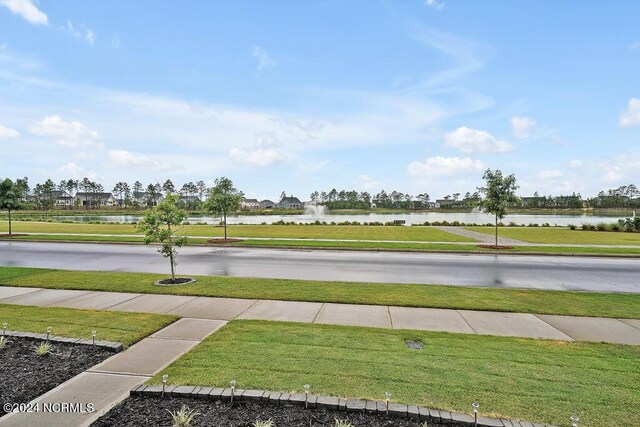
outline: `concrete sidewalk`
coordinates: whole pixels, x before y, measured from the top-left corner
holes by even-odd
[[[80,308],[149,313],[170,314],[185,318],[227,321],[237,319],[248,319],[402,329],[421,330],[572,341],[591,341],[635,345],[640,345],[640,320],[546,315],[443,309],[285,301],[144,294],[10,287],[2,286],[0,290],[0,304],[12,304]]]
[[[201,319],[181,319],[137,343],[126,350],[111,357],[99,364],[76,376],[32,401],[33,404],[58,403],[82,404],[85,409],[89,403],[94,404],[94,412],[50,412],[10,413],[0,419],[0,426],[60,427],[89,425],[116,404],[128,396],[130,391],[134,386],[142,384],[218,329],[227,322]]]

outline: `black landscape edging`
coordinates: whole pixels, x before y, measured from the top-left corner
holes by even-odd
[[[93,345],[97,347],[103,347],[118,353],[123,350],[123,345],[122,343],[103,340],[95,340],[95,344],[92,339],[76,338],[72,338],[50,335],[47,338],[47,334],[36,333],[15,331],[10,331],[6,330],[3,335],[19,338],[27,338],[38,339],[46,341],[55,342],[88,345]]]
[[[233,395],[236,401],[254,401],[274,405],[292,405],[305,406],[305,400],[309,408],[319,408],[352,412],[363,412],[381,415],[387,415],[386,402],[355,399],[346,399],[333,396],[320,396],[309,394],[306,399],[304,393],[291,393],[270,391],[235,389]],[[388,409],[388,415],[396,417],[446,424],[453,423],[474,426],[474,419],[471,415],[390,402]],[[219,400],[224,401],[231,401],[231,388],[202,387],[198,386],[165,386],[164,395],[169,398],[188,398],[213,401]],[[501,419],[478,416],[477,427],[557,427],[552,425],[505,419]],[[163,385],[142,385],[130,389],[130,396],[159,397],[163,396]]]

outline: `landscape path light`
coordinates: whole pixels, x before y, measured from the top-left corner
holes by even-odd
[[[387,391],[386,393],[385,391],[386,408],[386,412],[388,415],[389,409],[389,403],[391,395],[391,392]]]
[[[305,409],[308,409],[308,394],[310,389],[310,385],[309,384],[305,384],[304,386],[305,398]]]
[[[477,402],[473,402],[472,405],[474,416],[474,427],[477,427],[478,415],[479,408],[480,404]]]
[[[3,326],[3,336],[7,335],[6,334],[7,326],[8,328],[8,323],[4,322],[6,323],[3,323],[2,328]]]
[[[93,332],[92,330],[92,345],[96,346],[95,345],[96,337],[97,333],[98,332],[94,330]]]
[[[231,402],[233,402],[235,389],[237,384],[236,380],[231,380],[230,384],[231,390]]]
[[[162,377],[162,396],[164,397],[168,378],[168,374],[163,374]]]
[[[50,325],[48,328],[47,326],[46,333],[47,337],[46,338],[48,342],[49,340],[49,338],[52,332],[52,328]]]
[[[578,427],[579,420],[578,416],[574,416],[576,415],[572,416],[571,417],[571,426],[574,427]]]

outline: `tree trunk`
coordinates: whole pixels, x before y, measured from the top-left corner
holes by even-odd
[[[497,249],[498,245],[498,217],[496,213],[495,218],[495,246]]]
[[[172,227],[168,226],[169,236],[169,249],[171,268],[171,273],[172,281],[176,282],[175,281],[175,276],[174,259],[172,247],[172,241],[171,228]]]
[[[224,216],[224,220],[223,218],[224,224],[224,239],[227,240],[227,219],[226,212],[225,210],[223,214]]]
[[[8,209],[8,219],[9,231],[9,235],[13,234],[12,233],[12,229],[11,214],[11,209]]]

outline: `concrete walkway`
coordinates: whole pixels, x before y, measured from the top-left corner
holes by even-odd
[[[590,341],[636,345],[640,345],[640,319],[618,319],[459,310],[307,302],[142,294],[10,287],[2,286],[0,290],[0,304],[12,304],[168,314],[185,318],[227,321],[238,319],[248,319],[402,329],[406,329],[546,339],[570,341]]]
[[[449,226],[433,226],[437,229],[452,234],[473,239],[485,244],[495,245],[495,236],[467,229],[463,227]],[[531,243],[523,241],[498,236],[498,245],[511,246],[527,246]]]
[[[128,396],[130,389],[146,381],[196,345],[202,340],[225,324],[225,321],[194,319],[181,319],[176,322],[140,341],[123,352],[117,354],[62,384],[34,400],[33,404],[39,403],[40,413],[10,413],[0,419],[0,426],[60,427],[89,425],[116,404]],[[66,403],[86,405],[90,403],[94,405],[94,412],[44,412],[44,403]]]

